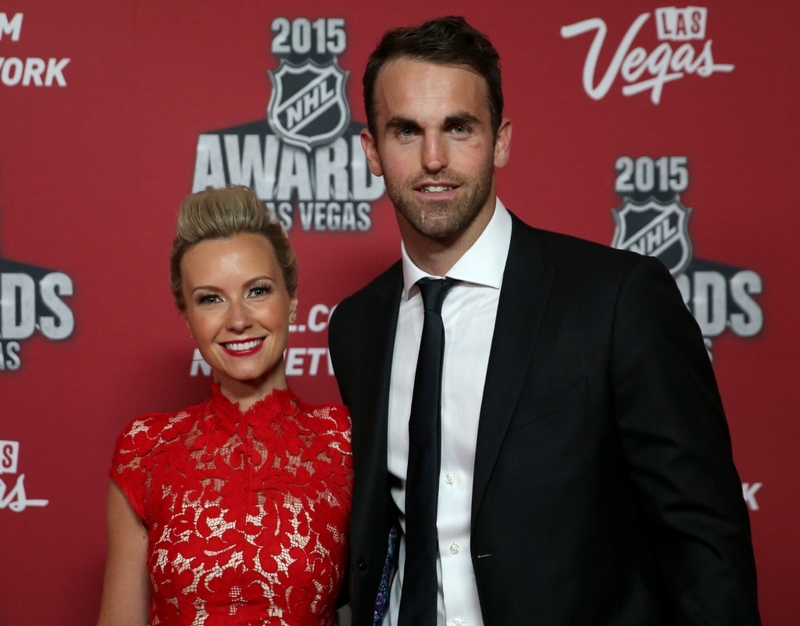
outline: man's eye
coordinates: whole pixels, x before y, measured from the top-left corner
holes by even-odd
[[[452,131],[456,134],[466,134],[469,132],[469,128],[465,125],[456,125],[452,127]]]
[[[405,127],[407,128],[400,128],[397,133],[399,137],[407,138],[413,136],[414,132],[413,129],[409,128]]]

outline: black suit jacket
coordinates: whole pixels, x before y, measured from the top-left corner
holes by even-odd
[[[485,625],[708,625],[759,624],[755,571],[747,512],[732,457],[729,433],[711,365],[698,326],[687,310],[670,274],[658,260],[529,227],[514,217],[509,255],[505,268],[479,422],[471,516],[471,553]],[[390,529],[397,516],[390,496],[387,467],[387,415],[392,356],[403,274],[399,263],[338,306],[330,322],[329,345],[340,390],[352,416],[355,475],[351,524],[352,603],[355,626],[370,626]]]

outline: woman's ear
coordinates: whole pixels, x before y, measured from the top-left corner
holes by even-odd
[[[181,315],[182,316],[188,330],[189,330],[190,336],[190,337],[194,338],[194,334],[193,334],[191,326],[190,326],[188,318],[185,312],[182,312]]]

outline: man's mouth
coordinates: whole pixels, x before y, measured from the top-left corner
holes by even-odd
[[[441,193],[448,192],[456,188],[458,186],[454,185],[432,184],[423,185],[418,188],[419,191],[425,193]]]

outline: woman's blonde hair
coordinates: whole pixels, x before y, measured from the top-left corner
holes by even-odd
[[[191,194],[180,205],[177,223],[177,231],[170,257],[171,289],[178,309],[184,312],[186,304],[182,289],[181,261],[187,250],[201,241],[216,239],[228,239],[239,234],[250,233],[263,235],[272,244],[289,295],[294,298],[297,292],[298,272],[297,260],[286,233],[280,223],[271,217],[266,206],[249,187],[230,185],[221,189],[209,189]]]

